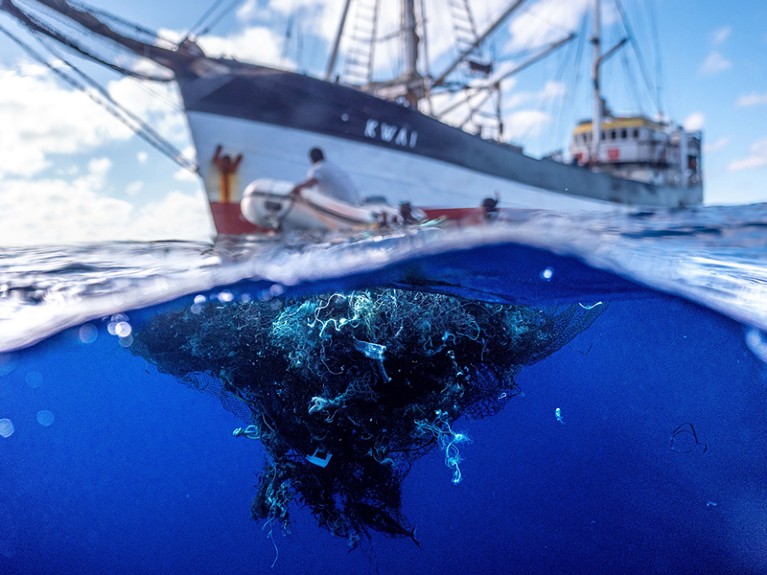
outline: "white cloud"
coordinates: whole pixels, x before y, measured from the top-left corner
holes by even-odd
[[[727,59],[718,51],[715,50],[710,52],[706,59],[701,66],[700,70],[703,75],[715,75],[727,70],[732,66],[731,62]]]
[[[322,16],[326,19],[332,19],[337,25],[336,19],[340,17],[343,0],[271,0],[267,3],[263,3],[258,0],[246,0],[238,9],[236,13],[238,20],[245,22],[251,22],[259,20],[264,20],[268,21],[276,15],[287,17],[299,11],[311,13],[316,16],[317,24]]]
[[[716,152],[721,150],[727,147],[730,143],[730,137],[722,137],[710,143],[705,143],[703,147],[704,153],[708,154]]]
[[[183,239],[207,242],[213,235],[212,222],[202,193],[187,194],[174,190],[156,201],[137,206],[126,200],[107,197],[100,192],[105,176],[104,163],[95,162],[88,173],[74,180],[58,179],[25,180],[13,179],[0,181],[0,195],[4,200],[4,208],[0,213],[0,245],[29,245],[128,240]]]
[[[26,65],[22,71],[0,69],[0,127],[0,179],[12,176],[35,176],[52,165],[51,155],[88,152],[110,141],[128,140],[131,136],[131,132],[91,101],[84,92],[62,88],[43,67]]]
[[[103,157],[99,158],[93,158],[88,163],[88,169],[90,176],[96,182],[102,183],[112,166],[112,161],[108,158]]]
[[[200,241],[207,241],[214,237],[215,233],[211,218],[206,201],[202,194],[188,194],[178,191],[172,191],[159,200],[145,205],[136,211],[135,217],[132,223],[132,237],[143,240],[156,239],[182,239]]]
[[[742,96],[737,100],[736,105],[740,107],[747,107],[760,105],[767,104],[767,93],[760,94],[755,92]]]
[[[191,161],[196,162],[196,149],[193,145],[189,144],[181,150],[183,156],[190,159]]]
[[[141,151],[137,153],[137,161],[141,164],[145,164],[148,160],[148,155],[145,151]]]
[[[724,26],[719,28],[712,33],[712,43],[715,45],[721,45],[727,40],[730,35],[732,31],[732,26]]]
[[[345,0],[270,0],[269,5],[285,15],[297,10],[300,16],[300,22],[305,33],[310,31],[329,43],[335,38],[340,20]],[[386,21],[388,11],[395,9],[399,15],[398,9],[394,5],[399,3],[389,1],[379,3],[379,23]],[[352,30],[353,15],[351,13],[347,23],[346,33]],[[357,2],[352,2],[352,10],[363,3]]]
[[[131,197],[136,196],[143,190],[145,185],[143,181],[133,181],[126,185],[125,190],[126,195],[131,196]]]
[[[285,32],[290,24],[293,39],[300,33],[304,50],[311,51],[316,47],[316,39],[322,40],[328,46],[335,36],[343,6],[345,0],[271,0],[267,2],[256,0],[247,0],[241,4],[236,13],[237,19],[246,26],[225,36],[203,36],[197,40],[205,52],[209,54],[274,65],[278,64],[283,67],[295,67],[295,53],[285,53],[284,46],[286,41]],[[320,60],[324,70],[324,59],[328,54],[313,54],[309,55],[315,66]],[[301,54],[302,65],[306,65],[305,59],[308,54]],[[385,13],[390,1],[380,12]],[[346,24],[353,22],[351,16]]]
[[[8,245],[90,241],[94,242],[118,238],[124,234],[123,228],[132,220],[132,207],[128,202],[100,195],[97,191],[103,180],[103,174],[92,172],[74,180],[56,179],[24,180],[20,179],[5,179],[0,182],[0,193],[3,197],[5,206],[0,213],[0,245]]]
[[[541,104],[561,98],[567,93],[567,85],[561,82],[551,81],[547,81],[543,88],[537,92],[525,91],[512,91],[510,86],[504,85],[505,94],[509,94],[504,104],[504,109],[509,110],[528,103],[533,102]]]
[[[685,130],[692,131],[696,131],[702,129],[705,123],[705,116],[700,112],[693,112],[685,118],[683,123]]]
[[[257,18],[262,14],[264,9],[259,6],[258,0],[247,0],[237,9],[236,14],[238,20],[245,22],[251,21]]]
[[[507,115],[505,123],[505,135],[512,141],[524,138],[534,137],[540,134],[543,128],[551,121],[551,117],[546,113],[536,110],[523,110]]]
[[[246,28],[226,37],[218,36],[206,36],[199,39],[200,45],[207,55],[225,57],[232,57],[242,60],[263,63],[276,63],[280,61],[282,48],[282,39],[276,35],[274,30],[265,27],[258,26]]]
[[[752,144],[749,151],[749,155],[744,158],[731,162],[728,166],[728,171],[739,171],[759,168],[767,166],[767,138],[757,141]]]
[[[540,0],[517,16],[511,18],[508,27],[510,38],[506,46],[506,50],[519,50],[540,47],[560,39],[565,35],[563,31],[571,31],[576,29],[584,14],[593,7],[593,0],[571,0],[567,2],[559,2],[555,0]],[[605,23],[609,23],[612,17],[605,13]]]
[[[188,141],[186,121],[180,110],[182,106],[175,86],[168,84],[160,84],[140,81],[126,76],[108,84],[107,89],[111,97],[136,116],[167,140],[176,145],[185,145]]]
[[[199,176],[184,168],[180,168],[175,172],[173,176],[175,180],[185,182],[190,182],[199,183]]]
[[[567,92],[567,86],[564,82],[551,81],[547,81],[543,89],[539,94],[539,97],[544,100],[550,100],[559,98],[565,96]]]

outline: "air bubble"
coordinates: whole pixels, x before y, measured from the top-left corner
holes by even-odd
[[[95,342],[98,336],[98,328],[92,324],[88,323],[82,325],[79,329],[78,335],[82,343],[87,344],[91,344]]]
[[[110,335],[118,335],[119,337],[118,329],[124,330],[126,328],[121,324],[128,324],[129,319],[128,316],[122,313],[119,313],[111,316],[107,329]]]
[[[10,419],[5,418],[0,420],[0,437],[4,438],[8,438],[14,433],[15,429],[13,424]]]
[[[10,354],[4,354],[0,353],[0,376],[4,376],[9,374],[14,370],[16,366],[16,362],[14,356]]]
[[[36,416],[37,422],[41,425],[45,427],[49,427],[53,423],[55,418],[53,413],[48,410],[39,410]]]
[[[131,335],[132,331],[131,325],[128,322],[122,321],[116,324],[114,328],[115,334],[116,335],[121,338],[125,338]]]
[[[34,388],[39,388],[42,384],[44,379],[41,373],[35,371],[31,371],[26,374],[25,379],[29,387]]]
[[[217,298],[220,302],[225,303],[229,303],[233,301],[234,300],[234,296],[231,292],[227,291],[223,291],[218,294]]]

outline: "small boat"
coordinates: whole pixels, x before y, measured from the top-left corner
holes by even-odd
[[[379,227],[400,226],[423,218],[411,213],[403,215],[402,209],[388,204],[384,198],[376,197],[367,199],[359,206],[340,201],[311,188],[303,190],[299,196],[291,193],[295,184],[291,182],[267,179],[258,179],[246,186],[240,204],[243,217],[259,229],[284,231],[303,230],[334,231],[339,230],[358,230]]]

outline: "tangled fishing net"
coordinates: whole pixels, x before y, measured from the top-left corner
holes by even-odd
[[[212,303],[154,317],[148,325],[136,330],[132,350],[157,366],[160,371],[175,375],[189,385],[218,395],[234,411],[246,406],[250,421],[249,435],[261,439],[268,456],[252,508],[253,519],[277,522],[288,529],[290,502],[297,500],[309,508],[321,526],[355,544],[372,530],[415,539],[401,512],[401,485],[413,462],[437,446],[443,451],[454,482],[461,481],[459,445],[467,438],[452,427],[459,417],[481,418],[498,413],[517,391],[514,378],[522,366],[529,365],[555,352],[592,323],[602,310],[574,306],[552,312],[531,307],[481,303],[432,293],[382,289],[312,297],[298,301]]]

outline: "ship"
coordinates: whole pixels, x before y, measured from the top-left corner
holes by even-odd
[[[319,76],[228,58],[208,56],[191,35],[174,42],[97,8],[68,0],[0,0],[0,9],[30,30],[123,74],[145,79],[177,83],[197,157],[193,167],[204,185],[217,233],[225,236],[262,232],[243,216],[240,206],[244,190],[255,181],[297,182],[306,175],[309,149],[319,148],[340,164],[366,196],[385,199],[388,204],[414,206],[430,218],[470,218],[494,197],[502,208],[592,210],[622,207],[640,210],[690,208],[703,203],[702,135],[666,120],[639,115],[621,116],[610,113],[600,89],[600,67],[621,45],[604,50],[600,38],[601,2],[593,2],[592,117],[579,123],[573,130],[568,159],[552,157],[536,158],[503,138],[503,119],[499,111],[495,129],[491,135],[474,126],[450,124],[446,110],[435,111],[434,98],[456,88],[455,74],[468,71],[474,76],[462,85],[478,100],[501,99],[500,88],[509,71],[496,71],[493,62],[477,58],[478,50],[518,10],[523,0],[513,0],[483,29],[478,31],[466,0],[446,0],[459,19],[465,36],[456,56],[439,74],[423,74],[418,62],[423,53],[423,2],[399,1],[404,70],[389,81],[373,80],[369,71],[353,81],[336,71],[352,0],[346,0],[325,75]],[[369,23],[359,62],[371,64],[378,1],[358,0],[369,13],[362,21]],[[126,113],[138,125],[137,132],[161,147],[165,145],[158,133]],[[538,59],[571,39],[572,33],[534,57]]]

